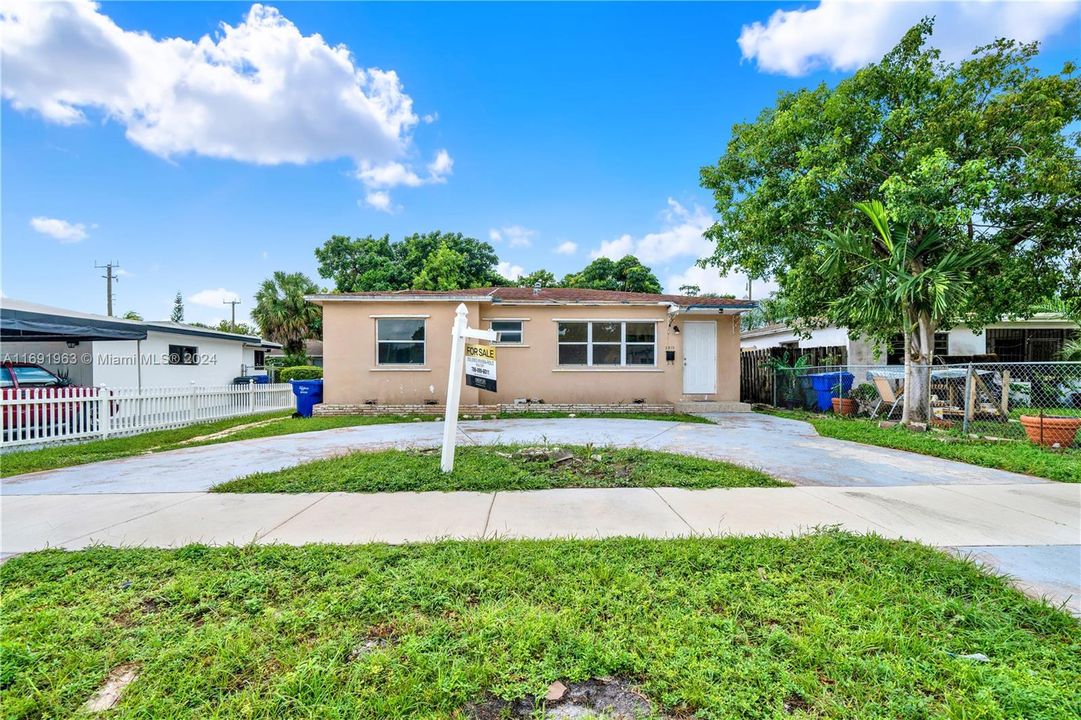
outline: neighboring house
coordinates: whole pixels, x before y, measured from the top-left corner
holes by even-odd
[[[717,407],[734,407],[739,399],[739,314],[755,306],[740,300],[580,289],[527,287],[470,289],[444,292],[414,291],[320,294],[307,297],[323,308],[324,412],[357,410],[367,406],[445,404],[449,367],[451,329],[457,306],[462,302],[468,310],[470,327],[497,331],[497,393],[465,386],[461,401],[464,406],[510,404],[527,400],[547,403],[585,405],[715,403]]]
[[[1065,341],[1078,335],[1078,326],[1060,315],[1051,313],[1042,313],[1025,320],[1011,320],[989,325],[980,335],[963,326],[935,334],[935,356],[967,357],[993,354],[999,362],[1031,362],[1055,360]],[[832,326],[812,331],[809,338],[800,337],[786,325],[777,324],[742,332],[741,337],[741,349],[839,347],[847,348],[847,363],[852,366],[879,364],[904,364],[900,338],[876,358],[873,344],[865,338],[857,340],[850,338],[847,329]]]
[[[310,365],[321,367],[323,366],[323,344],[322,340],[309,339],[304,342],[305,348],[305,353],[309,359]],[[267,354],[268,358],[284,357],[284,352],[280,347]]]
[[[230,384],[239,376],[263,374],[264,355],[280,345],[263,342],[259,337],[231,333],[165,321],[133,321],[34,304],[5,298],[0,303],[0,329],[3,345],[0,356],[14,361],[34,362],[68,378],[76,385],[105,385],[113,387],[165,387],[186,386],[193,382],[205,386]]]

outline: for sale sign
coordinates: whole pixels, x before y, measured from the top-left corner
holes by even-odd
[[[493,392],[497,390],[496,352],[495,347],[470,344],[466,344],[464,353],[466,385]]]

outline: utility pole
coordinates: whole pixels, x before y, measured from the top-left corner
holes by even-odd
[[[106,275],[102,276],[106,280],[107,300],[107,315],[113,317],[113,298],[114,300],[113,285],[114,281],[119,282],[119,277],[114,274],[114,270],[120,267],[118,261],[113,261],[103,265],[95,263],[95,268],[102,269],[106,269]]]
[[[227,304],[231,306],[231,329],[236,329],[235,312],[235,308],[237,304],[241,304],[241,300],[238,298],[233,300],[223,300],[223,304]]]

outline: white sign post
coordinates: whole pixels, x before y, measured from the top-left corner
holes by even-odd
[[[495,332],[468,328],[468,311],[464,303],[457,306],[455,319],[451,331],[452,340],[446,409],[441,460],[441,470],[446,474],[453,470],[458,414],[463,373],[465,338],[494,341],[497,336]]]

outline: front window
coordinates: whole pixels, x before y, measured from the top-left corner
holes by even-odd
[[[425,361],[425,320],[418,318],[378,318],[377,323],[377,362],[381,365],[423,365]]]
[[[265,351],[260,350],[256,350],[254,353],[254,365],[255,369],[264,369],[265,365]]]
[[[523,340],[523,322],[519,320],[492,320],[490,326],[492,331],[497,332],[496,344],[522,344]]]
[[[591,322],[558,322],[558,363],[562,366],[616,367],[623,366],[654,366],[656,354],[656,324],[651,322],[613,321]]]
[[[197,365],[199,360],[198,349],[196,346],[191,346],[175,345],[169,344],[169,365]]]

